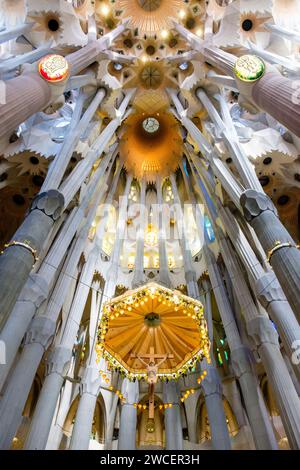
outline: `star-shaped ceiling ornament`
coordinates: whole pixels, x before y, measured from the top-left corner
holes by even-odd
[[[257,14],[250,12],[246,12],[241,15],[240,20],[240,32],[242,40],[249,40],[255,43],[257,38],[256,37],[256,33],[268,33],[264,26],[266,22],[270,20],[271,16],[259,16]]]

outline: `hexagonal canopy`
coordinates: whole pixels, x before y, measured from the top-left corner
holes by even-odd
[[[126,377],[141,379],[147,377],[147,365],[150,361],[149,352],[156,355],[155,363],[158,364],[165,355],[166,359],[159,365],[157,377],[178,378],[193,368],[197,361],[201,361],[205,357],[209,358],[209,342],[206,322],[204,318],[202,304],[198,301],[188,297],[177,291],[170,290],[155,283],[151,283],[129,292],[108,302],[104,305],[102,318],[99,327],[97,349],[98,358],[104,357],[113,369],[121,371]]]

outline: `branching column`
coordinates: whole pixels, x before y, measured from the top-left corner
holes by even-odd
[[[108,299],[113,297],[115,291],[118,274],[119,265],[122,246],[125,237],[126,231],[126,226],[128,203],[128,199],[131,187],[133,177],[131,173],[127,177],[124,193],[120,201],[119,214],[117,227],[116,234],[116,238],[112,256],[110,270],[109,268],[108,278],[106,282],[105,291]]]
[[[86,216],[86,212],[89,205],[95,200],[101,200],[106,190],[106,184],[102,177],[107,165],[103,166],[96,171],[87,187],[86,192],[79,207],[74,209],[63,225],[60,232],[41,265],[38,274],[31,274],[1,332],[0,338],[7,346],[6,364],[0,366],[0,390],[11,367],[16,354],[32,318],[36,313],[43,314],[46,307],[46,300],[58,274],[58,269],[73,238]]]
[[[218,69],[223,71],[230,76],[235,78],[236,84],[240,92],[251,100],[262,110],[268,113],[300,138],[300,102],[297,89],[294,81],[282,76],[276,69],[268,64],[266,64],[266,72],[260,79],[253,83],[246,84],[234,75],[234,67],[237,60],[237,57],[216,47],[210,46],[194,34],[187,30],[181,25],[175,23],[175,27],[181,35],[189,41],[193,48],[202,53],[206,61],[213,65]]]
[[[36,69],[36,72],[25,73],[18,77],[4,82],[3,91],[5,104],[0,104],[0,139],[7,136],[11,132],[15,130],[19,124],[25,121],[31,116],[37,112],[42,111],[45,107],[62,94],[65,88],[66,82],[60,86],[52,85],[43,79]],[[73,53],[66,56],[70,69],[70,74],[75,75],[96,61],[101,51],[108,48],[114,39],[125,30],[127,24],[122,24],[113,31],[109,33],[100,39],[92,42]]]
[[[97,255],[94,249],[83,268],[75,296],[70,310],[61,341],[56,345],[47,362],[46,374],[46,378],[41,391],[31,423],[25,446],[27,450],[41,450],[45,449],[57,401],[71,360],[73,348],[76,338],[81,319],[85,306],[94,274]]]
[[[243,208],[246,219],[254,229],[266,253],[286,296],[299,320],[300,320],[300,252],[289,233],[279,220],[277,211],[274,205],[268,196],[253,190],[248,190],[241,196],[241,204]]]
[[[257,380],[254,375],[250,357],[250,352],[243,345],[240,336],[226,291],[221,274],[217,265],[214,255],[208,247],[204,246],[204,253],[212,286],[215,296],[230,349],[233,368],[236,376],[240,383],[253,436],[257,449],[265,450],[270,449],[277,449],[277,443],[270,422],[267,417],[267,413],[266,409],[263,405],[259,391],[259,386]]]
[[[207,372],[207,376],[203,382],[203,388],[211,430],[212,440],[214,449],[231,449],[231,443],[228,431],[224,410],[223,403],[222,386],[220,378],[216,369],[213,364],[208,364],[207,361],[202,361]],[[192,256],[184,230],[184,226],[182,226],[179,234],[183,251],[184,259],[184,266],[187,285],[188,295],[196,299],[200,299],[200,294],[195,272],[192,265]],[[175,178],[172,174],[170,177],[174,199],[177,209],[177,220],[183,223],[183,215]]]
[[[287,351],[292,354],[293,342],[299,340],[300,336],[300,331],[298,323],[292,310],[284,295],[283,291],[279,289],[278,280],[273,272],[273,282],[270,282],[271,273],[266,273],[260,264],[246,238],[232,214],[227,215],[226,211],[220,202],[216,199],[217,208],[215,206],[212,199],[214,192],[214,181],[212,181],[211,176],[202,164],[197,162],[199,158],[194,156],[191,152],[187,152],[187,156],[194,176],[197,184],[202,195],[213,222],[216,217],[216,209],[218,208],[218,214],[227,230],[233,225],[236,227],[232,231],[232,236],[236,245],[242,239],[241,247],[245,243],[249,248],[241,251],[245,264],[256,287],[257,295],[263,306],[267,308],[268,312],[273,320],[277,325],[279,329],[280,335]],[[240,200],[243,192],[236,186],[232,185],[228,193],[233,200]],[[208,195],[205,184],[209,188],[210,196]],[[226,174],[224,173],[221,180],[222,184]],[[199,135],[195,131],[195,138]],[[239,238],[235,234],[240,233]],[[267,295],[268,301],[264,300]],[[227,181],[230,183],[231,179]]]

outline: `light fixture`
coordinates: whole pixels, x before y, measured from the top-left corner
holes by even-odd
[[[101,5],[100,9],[100,13],[105,17],[107,17],[109,15],[110,11],[110,9],[108,5],[104,4],[102,5]]]
[[[158,120],[156,118],[150,117],[143,121],[143,127],[144,129],[147,133],[152,134],[156,133],[159,129],[160,125]]]

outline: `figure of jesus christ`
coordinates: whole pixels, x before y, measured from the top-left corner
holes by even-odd
[[[139,359],[146,367],[147,370],[148,380],[149,385],[154,385],[156,384],[158,380],[158,376],[159,366],[168,359],[172,359],[174,356],[170,354],[166,354],[162,355],[154,354],[154,348],[150,347],[150,354],[141,355],[139,354],[132,354],[131,357]],[[149,362],[146,362],[145,359],[149,359]],[[157,363],[155,361],[156,359],[159,360]]]

